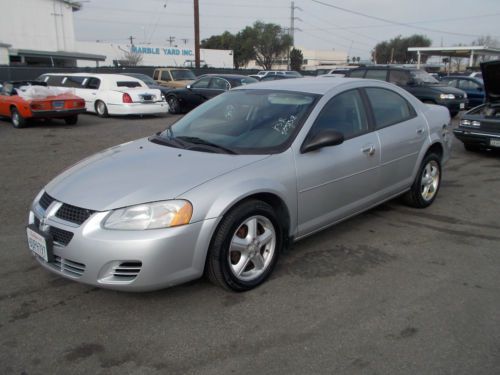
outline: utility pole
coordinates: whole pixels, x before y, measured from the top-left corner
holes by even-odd
[[[170,48],[175,40],[175,37],[173,36],[168,36],[170,37],[166,40],[169,42],[169,43]]]
[[[195,46],[195,66],[196,68],[200,68],[200,39],[199,18],[199,0],[194,0],[194,20]]]
[[[295,9],[303,11],[300,7],[296,6],[295,5],[294,1],[291,1],[290,25],[289,33],[292,43],[292,48],[294,48],[295,39],[294,38],[295,30],[301,31],[300,29],[295,27],[295,20],[303,21],[298,17],[295,17]],[[289,49],[287,59],[288,65],[287,69],[290,69],[290,51]]]
[[[135,37],[131,36],[129,36],[129,38],[131,46],[134,46],[133,40],[136,39]]]

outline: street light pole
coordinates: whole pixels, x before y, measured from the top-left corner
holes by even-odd
[[[195,66],[196,68],[200,68],[200,40],[199,19],[199,0],[194,0],[194,19],[195,47]]]

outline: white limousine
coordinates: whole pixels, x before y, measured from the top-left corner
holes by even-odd
[[[40,76],[38,80],[46,82],[48,86],[69,88],[73,89],[75,94],[83,98],[86,103],[86,111],[96,113],[103,118],[109,115],[133,115],[160,114],[168,112],[168,106],[159,89],[151,89],[141,80],[128,76],[116,74],[62,73],[48,73]]]

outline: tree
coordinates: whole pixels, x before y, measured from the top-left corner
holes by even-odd
[[[299,71],[301,70],[303,61],[303,54],[301,50],[294,48],[290,51],[290,65],[292,70]]]
[[[141,64],[143,60],[143,56],[140,54],[136,52],[128,51],[124,51],[122,60],[120,60],[121,65],[130,66],[137,66]]]
[[[494,38],[489,35],[485,35],[478,38],[472,42],[473,47],[474,46],[484,46],[494,48],[500,48],[500,42],[498,39]],[[489,56],[479,55],[477,61],[481,61],[479,62],[497,59],[499,57],[493,56]]]
[[[233,50],[233,57],[234,67],[238,69],[243,66],[247,65],[250,60],[254,59],[255,54],[253,44],[253,31],[250,26],[234,35],[227,31],[220,35],[216,35],[201,41],[201,48]]]
[[[255,59],[258,65],[260,65],[263,69],[268,70],[272,69],[273,62],[286,53],[292,44],[292,39],[290,35],[283,32],[281,26],[275,24],[256,21],[253,26],[255,42],[254,46],[255,54]]]
[[[404,38],[400,35],[388,41],[384,41],[377,44],[374,48],[372,52],[373,61],[376,63],[388,64],[389,63],[398,63],[402,64],[407,63],[415,63],[417,60],[417,56],[416,52],[409,52],[407,47],[427,47],[431,45],[432,41],[424,35],[415,34],[409,37]],[[427,56],[421,56],[421,61],[425,63]]]

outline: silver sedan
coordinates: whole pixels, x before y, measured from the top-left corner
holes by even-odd
[[[131,291],[145,291],[167,287],[207,275],[214,283],[236,291],[248,290],[262,283],[271,274],[280,254],[289,244],[402,194],[407,203],[416,208],[428,207],[434,200],[439,190],[442,166],[448,158],[451,144],[449,113],[445,107],[423,104],[406,91],[385,82],[359,79],[304,78],[249,85],[214,98],[194,110],[161,133],[111,148],[88,158],[65,171],[44,187],[32,203],[27,230],[29,249],[41,266],[66,278],[101,287]]]

